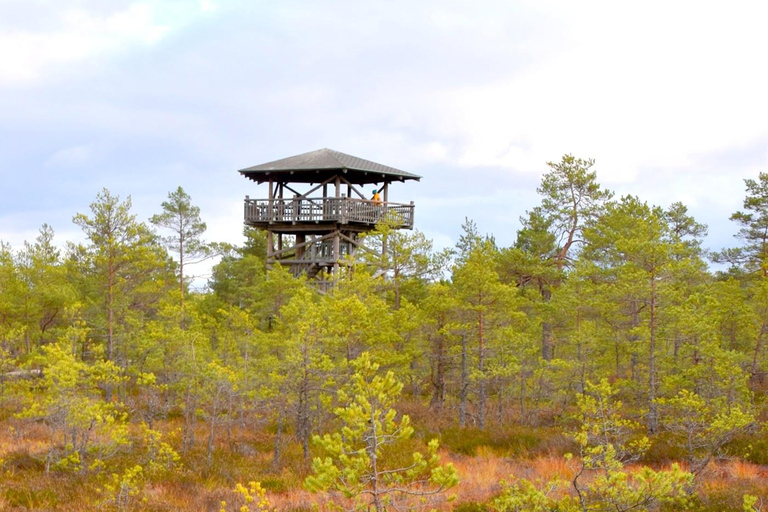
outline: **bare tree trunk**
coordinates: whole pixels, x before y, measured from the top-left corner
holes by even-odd
[[[478,321],[478,369],[480,374],[480,378],[478,394],[478,419],[479,427],[482,431],[485,427],[487,394],[487,384],[485,376],[485,350],[484,327],[484,316],[482,311],[480,311]]]
[[[279,414],[274,445],[273,458],[272,464],[273,468],[278,468],[281,456],[281,449],[282,435],[284,424],[284,411],[282,405],[279,412]]]
[[[183,447],[182,451],[183,455],[186,455],[188,450],[192,448],[194,443],[194,408],[195,410],[194,402],[191,391],[191,386],[188,385],[185,398],[185,407],[183,441]]]
[[[306,371],[299,385],[299,394],[297,408],[297,434],[300,440],[305,460],[309,460],[310,453],[309,450],[309,413],[308,380]]]
[[[552,324],[545,319],[542,323],[542,358],[546,361],[551,361],[554,356],[554,341],[552,333]],[[551,300],[551,291],[548,286],[544,285],[541,289],[542,300],[546,303]]]
[[[762,375],[759,369],[759,356],[762,350],[764,336],[768,333],[768,323],[764,320],[759,333],[758,334],[756,341],[751,364],[751,372],[750,382],[753,392],[755,389],[757,384],[762,382]]]
[[[466,335],[462,333],[462,342],[461,346],[462,350],[461,359],[461,375],[460,394],[459,417],[459,427],[466,427],[466,416],[468,392],[468,376],[467,353],[467,348]]]
[[[211,416],[209,427],[210,428],[208,441],[207,446],[207,460],[209,467],[212,461],[212,457],[215,428],[215,420],[217,412],[217,407],[214,405]]]
[[[382,505],[379,489],[379,478],[377,454],[378,444],[378,440],[376,428],[377,420],[375,412],[376,408],[371,404],[370,424],[371,426],[371,435],[368,442],[369,455],[371,462],[372,473],[371,478],[373,499],[376,512],[380,512],[384,511],[383,504]]]
[[[655,352],[656,344],[656,309],[657,305],[655,272],[651,272],[651,279],[650,316],[650,323],[649,327],[650,335],[649,360],[649,393],[648,404],[649,410],[647,420],[647,429],[649,434],[655,434],[658,430],[658,405],[655,401],[656,395],[657,380],[656,371],[656,356]]]
[[[520,398],[519,403],[520,415],[520,419],[521,423],[526,423],[526,416],[527,412],[526,407],[526,401],[527,395],[525,370],[521,367],[520,374]]]
[[[111,362],[113,361],[114,353],[114,282],[113,284],[114,274],[113,263],[110,257],[108,269],[107,298],[107,360]],[[106,401],[111,404],[113,391],[112,386],[109,382],[106,386]]]
[[[437,343],[434,347],[434,369],[431,381],[433,387],[433,391],[430,406],[436,410],[441,410],[445,402],[446,386],[446,368],[445,339],[443,336],[437,336]]]

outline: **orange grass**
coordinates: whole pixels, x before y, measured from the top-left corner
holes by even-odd
[[[274,507],[281,511],[312,510],[315,503],[319,512],[331,511],[330,498],[338,504],[348,503],[343,498],[308,493],[301,485],[309,470],[297,443],[286,435],[285,458],[280,468],[272,468],[272,444],[275,437],[265,429],[233,427],[231,440],[224,429],[218,432],[213,463],[209,466],[205,455],[207,428],[201,423],[196,426],[196,447],[185,457],[182,467],[162,480],[147,482],[142,491],[142,500],[133,504],[133,510],[164,512],[218,511],[222,499],[233,505],[238,501],[233,489],[236,482],[263,481],[268,490],[267,494]],[[107,476],[43,473],[44,461],[49,445],[49,432],[43,425],[9,419],[0,422],[0,459],[3,463],[0,473],[0,511],[38,510],[82,512],[99,510],[105,496],[98,491]],[[520,478],[544,482],[552,479],[571,480],[574,472],[561,455],[538,452],[540,456],[517,457],[501,456],[498,450],[481,445],[474,455],[462,455],[441,447],[441,460],[455,464],[461,479],[460,484],[448,493],[458,495],[455,501],[438,505],[438,510],[448,512],[464,502],[488,503],[501,492],[501,481],[512,482]],[[712,462],[700,476],[698,490],[704,501],[711,495],[747,493],[768,496],[768,467],[737,460]],[[157,423],[154,428],[165,432],[164,437],[177,451],[181,449],[180,419]],[[104,474],[137,461],[135,453],[127,453],[109,462]],[[133,425],[130,430],[138,437],[139,426]],[[642,466],[636,465],[627,469],[633,472]],[[669,465],[656,467],[665,470]]]

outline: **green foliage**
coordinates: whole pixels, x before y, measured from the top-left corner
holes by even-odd
[[[457,504],[453,509],[454,512],[489,512],[489,507],[485,504],[474,502],[463,502]]]
[[[503,493],[494,503],[500,512],[514,511],[521,512],[612,510],[620,511],[639,510],[653,510],[659,504],[669,503],[678,506],[686,506],[689,502],[688,492],[693,476],[675,464],[670,470],[656,471],[646,467],[631,473],[624,468],[626,462],[635,459],[648,448],[648,439],[643,436],[632,436],[638,425],[618,414],[622,404],[614,399],[615,392],[606,379],[597,384],[588,384],[586,393],[579,398],[580,428],[572,434],[579,448],[579,457],[570,459],[574,465],[575,475],[571,483],[573,492],[567,493],[567,483],[559,480],[536,484],[523,479],[505,485]]]
[[[104,354],[108,360],[115,361],[122,366],[126,365],[137,325],[141,323],[143,314],[164,293],[168,268],[166,255],[158,245],[150,230],[132,214],[130,197],[121,203],[119,196],[113,196],[107,189],[103,189],[91,205],[91,215],[76,214],[72,221],[82,228],[90,245],[69,245],[69,260],[78,276],[80,286],[89,308],[88,314],[98,336],[104,343]]]
[[[172,234],[162,238],[162,243],[171,251],[177,254],[178,260],[180,303],[182,307],[185,293],[185,269],[189,266],[199,263],[218,254],[227,248],[205,242],[202,237],[207,228],[206,224],[201,220],[199,207],[193,206],[189,195],[179,186],[176,190],[168,194],[168,200],[162,203],[162,213],[154,215],[150,218],[150,222],[155,226],[169,230]]]
[[[502,282],[498,273],[498,251],[491,240],[476,240],[468,251],[463,253],[453,269],[452,282],[459,315],[452,329],[459,332],[475,346],[472,356],[472,369],[469,374],[469,380],[460,384],[465,390],[471,380],[476,390],[478,426],[483,430],[486,426],[487,406],[490,386],[494,381],[502,386],[507,385],[519,368],[520,361],[510,342],[518,337],[520,329],[526,318],[525,313],[519,310],[524,300],[519,297],[514,288]],[[465,426],[465,394],[460,411],[460,426]]]
[[[743,212],[735,214],[743,247],[725,254],[735,266],[728,275],[713,275],[702,263],[705,230],[679,202],[662,209],[631,195],[614,201],[597,182],[592,161],[565,156],[542,178],[540,204],[524,214],[514,246],[500,247],[468,220],[459,241],[449,280],[444,274],[449,251],[435,251],[423,233],[399,231],[385,221],[367,238],[368,247],[389,249],[337,274],[333,288],[321,294],[283,267],[266,270],[264,233],[247,227],[242,248],[206,245],[200,211],[179,187],[150,221],[168,237],[156,235],[131,212],[131,203],[103,189],[87,212],[74,217],[85,238],[61,255],[46,224],[34,241],[16,249],[0,241],[0,428],[10,439],[0,439],[3,476],[1,506],[65,510],[83,482],[101,483],[104,507],[167,510],[180,505],[158,497],[205,487],[207,493],[256,476],[268,492],[292,493],[308,475],[313,434],[337,431],[318,438],[318,466],[306,485],[348,494],[362,507],[375,480],[381,508],[398,500],[417,507],[432,498],[395,490],[434,492],[455,483],[455,471],[439,464],[434,436],[453,454],[516,457],[573,452],[573,482],[512,480],[499,495],[500,510],[641,509],[684,507],[682,491],[700,495],[696,507],[741,509],[743,495],[760,496],[765,487],[744,477],[724,490],[707,487],[706,461],[728,455],[764,465],[768,448],[757,418],[765,419],[768,376],[768,282],[761,273],[765,173],[748,182]],[[184,285],[187,264],[225,250],[205,292],[190,293]],[[699,478],[694,489],[684,472],[643,470],[634,463],[684,461]],[[67,482],[67,495],[50,501],[40,487]],[[243,492],[232,503],[247,505]],[[243,486],[254,497],[262,491]]]
[[[184,264],[185,257],[192,258],[206,255],[209,249],[200,238],[208,227],[200,218],[200,208],[192,205],[190,196],[180,186],[174,191],[168,194],[168,201],[164,201],[161,206],[163,210],[161,214],[154,215],[149,219],[153,225],[170,230],[172,235],[163,237],[163,241],[169,249],[179,254],[180,264]]]
[[[78,359],[73,353],[72,346],[66,338],[58,343],[43,347],[39,360],[43,373],[41,381],[35,383],[28,397],[29,403],[17,417],[31,420],[42,421],[49,429],[49,449],[46,460],[46,471],[52,467],[67,471],[97,470],[102,467],[104,461],[128,443],[124,414],[116,405],[103,400],[101,387],[120,382],[119,370],[110,360],[91,364]],[[72,328],[79,335],[84,335],[80,329]]]
[[[544,429],[534,429],[512,426],[504,426],[507,428],[496,428],[483,430],[471,427],[462,428],[452,427],[442,429],[439,434],[441,445],[452,452],[470,456],[475,456],[482,447],[489,448],[498,455],[508,457],[527,456],[553,449],[548,443],[550,436],[557,438],[559,433],[551,432]]]
[[[582,160],[567,154],[557,163],[551,162],[547,163],[551,170],[543,177],[541,185],[537,190],[542,197],[542,206],[536,215],[546,218],[547,231],[551,232],[558,244],[557,253],[553,255],[560,270],[566,262],[570,247],[580,239],[582,230],[596,219],[602,210],[603,204],[612,197],[612,193],[602,189],[596,179],[596,173],[590,169],[594,164],[594,159]]]
[[[691,391],[681,390],[675,397],[658,400],[664,410],[664,426],[679,440],[679,444],[684,447],[687,453],[686,458],[692,473],[697,474],[704,469],[711,459],[720,454],[721,449],[732,440],[734,436],[743,431],[755,422],[755,417],[750,411],[742,409],[738,404],[729,404],[724,400],[706,400]]]
[[[422,498],[441,493],[459,483],[456,471],[452,464],[442,465],[437,454],[438,442],[434,439],[429,442],[426,454],[414,452],[409,466],[392,467],[383,456],[385,445],[397,445],[409,439],[413,433],[408,415],[399,417],[393,406],[403,387],[391,371],[382,376],[378,374],[379,365],[373,362],[367,352],[352,363],[355,371],[346,387],[339,391],[339,400],[349,405],[335,409],[336,414],[342,422],[341,432],[314,437],[314,441],[328,455],[313,459],[313,475],[307,478],[305,486],[313,492],[335,490],[350,498],[356,498],[356,509],[363,509],[373,505],[377,511],[384,510],[391,504],[397,508],[407,506],[412,509],[423,502]]]
[[[102,504],[119,511],[129,510],[133,504],[141,500],[141,495],[143,491],[145,480],[144,482],[143,468],[139,465],[127,468],[122,474],[113,473],[108,481],[104,484],[103,491],[107,497]]]
[[[247,486],[237,483],[234,491],[243,505],[236,510],[239,512],[266,512],[270,510],[271,506],[270,502],[266,496],[266,489],[262,486],[260,482],[250,481]],[[227,502],[222,500],[220,512],[227,512]]]
[[[146,424],[142,424],[141,427],[143,441],[145,445],[144,474],[151,479],[161,479],[179,468],[181,464],[181,457],[167,442],[163,441],[163,435],[160,431],[150,429]]]
[[[713,254],[713,259],[717,262],[726,262],[748,273],[762,277],[768,277],[768,172],[760,172],[757,180],[751,179],[745,179],[747,194],[743,203],[744,211],[738,211],[731,216],[731,220],[737,222],[741,227],[736,237],[743,241],[743,246]]]
[[[393,306],[397,310],[400,306],[402,296],[412,301],[424,298],[426,283],[439,279],[447,268],[451,253],[448,248],[438,252],[433,251],[433,243],[421,232],[417,230],[411,233],[396,229],[398,219],[384,219],[363,241],[368,250],[364,251],[364,261],[387,275],[386,284],[393,292]]]
[[[569,496],[564,497],[558,494],[567,486],[567,482],[554,480],[536,485],[528,480],[522,479],[514,483],[502,482],[503,493],[493,502],[495,508],[500,512],[574,512],[580,510],[576,500]]]

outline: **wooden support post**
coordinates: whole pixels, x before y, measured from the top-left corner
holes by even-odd
[[[305,251],[305,247],[299,245],[306,242],[306,235],[302,233],[296,235],[296,246],[297,246],[296,250],[295,259],[301,259],[304,255]]]
[[[322,204],[323,206],[322,215],[324,219],[329,213],[328,196],[328,184],[327,180],[322,187]]]
[[[334,263],[333,267],[334,269],[334,273],[338,273],[340,266],[340,240],[339,231],[337,230],[334,235],[333,242],[333,259]]]
[[[351,259],[354,259],[355,253],[356,255],[357,245],[357,237],[358,237],[357,233],[350,233],[350,234],[349,238],[350,242],[348,245],[349,249],[349,255]]]
[[[281,223],[285,221],[285,206],[283,201],[284,189],[284,185],[281,183],[277,183],[276,186],[278,190],[278,219]],[[282,252],[283,248],[283,234],[279,232],[277,239],[277,249],[278,253]]]
[[[268,221],[271,223],[273,219],[274,197],[273,184],[273,180],[270,176],[268,184]]]
[[[387,207],[388,201],[388,187],[389,183],[385,181],[383,188],[383,203],[382,207],[384,214],[382,218],[386,218],[386,214],[388,206]],[[387,236],[383,234],[382,241],[382,256],[385,256],[387,253]]]
[[[267,208],[268,218],[268,222],[271,224],[273,220],[274,193],[273,188],[273,180],[270,176],[268,183],[268,204]],[[273,233],[270,227],[267,230],[267,265],[269,269],[271,266],[274,250],[274,246]]]

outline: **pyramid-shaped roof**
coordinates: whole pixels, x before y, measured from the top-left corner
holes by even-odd
[[[391,167],[326,148],[238,170],[242,175],[261,184],[271,178],[281,182],[318,183],[324,181],[341,172],[349,182],[357,184],[376,183],[384,181],[391,181],[420,180],[420,176]]]

